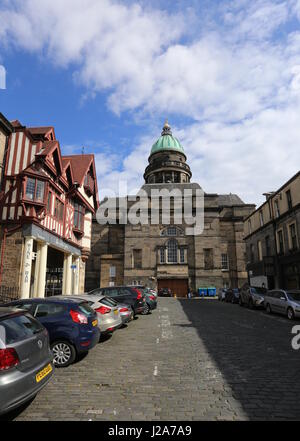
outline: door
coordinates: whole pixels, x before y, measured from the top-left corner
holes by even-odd
[[[188,279],[158,279],[158,291],[162,288],[167,288],[171,290],[172,294],[172,296],[181,297],[187,297],[188,289]]]

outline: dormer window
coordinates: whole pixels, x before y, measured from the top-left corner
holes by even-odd
[[[43,203],[44,199],[45,186],[45,182],[37,179],[31,178],[27,178],[25,194],[25,198],[32,201],[37,202]]]
[[[75,203],[74,204],[74,228],[77,230],[82,231],[83,229],[83,224],[84,208],[81,204]]]

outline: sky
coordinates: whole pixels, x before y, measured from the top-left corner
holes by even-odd
[[[53,126],[64,154],[89,153],[95,154],[100,199],[126,181],[129,192],[143,184],[143,177],[152,145],[160,135],[164,122],[167,117],[173,133],[181,142],[193,174],[192,181],[198,182],[206,193],[236,193],[247,203],[261,204],[264,200],[263,193],[276,190],[300,169],[300,0],[139,0],[0,0],[0,111],[10,120],[17,119],[26,126]],[[6,80],[3,88],[3,70]]]

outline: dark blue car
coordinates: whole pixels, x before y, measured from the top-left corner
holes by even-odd
[[[70,365],[76,358],[78,354],[88,351],[96,345],[100,338],[97,315],[95,311],[89,306],[87,302],[80,299],[71,299],[66,296],[54,296],[49,298],[43,298],[21,299],[4,305],[7,306],[13,306],[26,310],[34,317],[42,323],[48,331],[50,340],[50,344],[53,354],[53,361],[56,367],[64,367]]]

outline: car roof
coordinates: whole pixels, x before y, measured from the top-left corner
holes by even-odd
[[[58,296],[54,296],[43,298],[35,298],[21,299],[15,300],[10,303],[16,303],[20,302],[25,303],[27,302],[32,303],[47,303],[51,302],[70,303],[77,303],[81,301],[83,301],[79,298],[78,300],[73,297],[69,296],[65,296],[57,295]]]
[[[79,299],[78,300],[82,299],[83,300],[98,300],[106,297],[102,294],[84,294],[82,295],[78,295]],[[71,295],[71,299],[72,299],[76,300],[73,295],[72,297]],[[77,298],[77,295],[76,296]]]
[[[0,318],[2,318],[13,314],[20,313],[24,313],[24,311],[20,309],[10,306],[6,307],[0,307]]]

